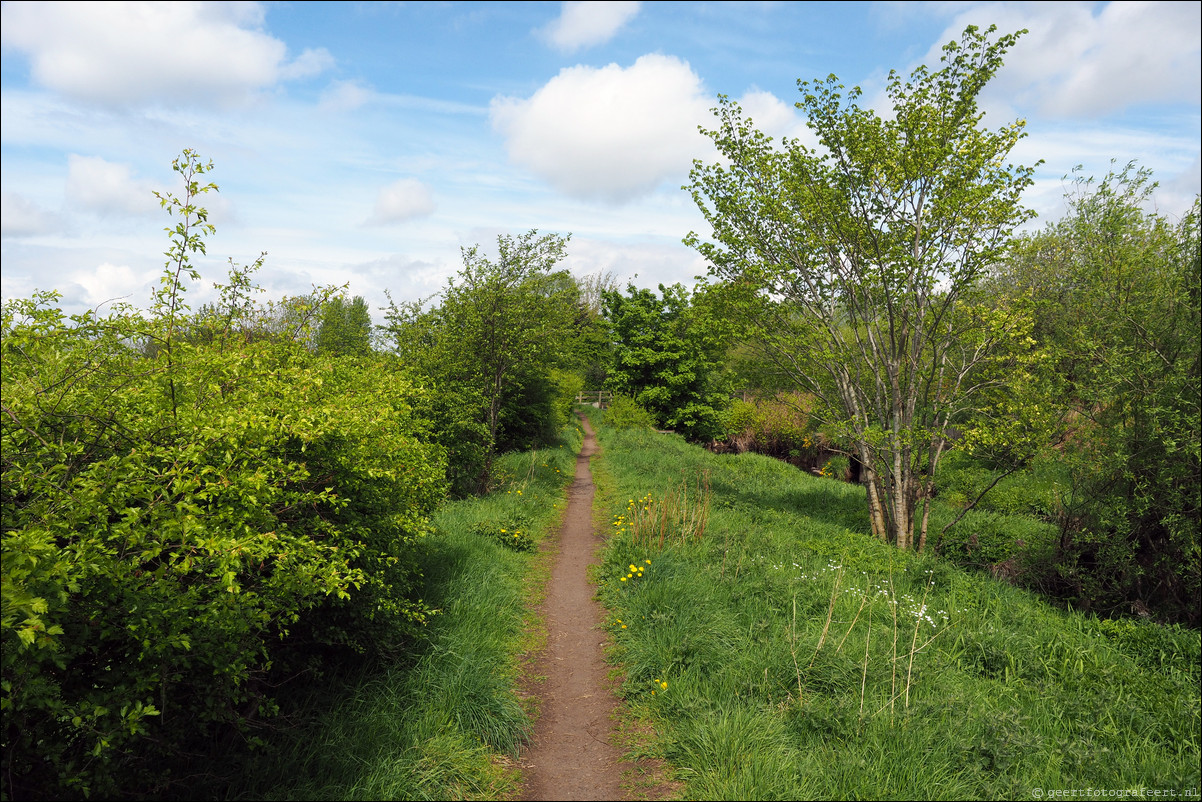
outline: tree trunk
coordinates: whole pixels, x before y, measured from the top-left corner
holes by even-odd
[[[886,512],[882,499],[887,497],[879,485],[880,481],[879,477],[866,457],[861,460],[863,464],[862,480],[866,489],[872,533],[884,543],[889,543],[889,530]]]

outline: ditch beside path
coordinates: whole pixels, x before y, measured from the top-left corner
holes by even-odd
[[[539,699],[539,714],[532,741],[522,755],[521,764],[524,779],[523,800],[623,800],[632,798],[622,789],[623,769],[634,768],[622,763],[620,752],[611,742],[617,705],[604,656],[603,608],[593,599],[594,590],[587,580],[587,570],[603,540],[594,532],[592,510],[594,491],[589,459],[596,451],[596,438],[587,420],[583,418],[584,442],[576,463],[575,475],[559,537],[559,552],[549,580],[543,609],[547,630],[547,646],[529,670],[533,677],[546,677],[531,690]]]

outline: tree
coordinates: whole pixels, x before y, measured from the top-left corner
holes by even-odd
[[[608,290],[602,293],[605,314],[610,323],[613,340],[613,360],[604,385],[615,393],[629,396],[654,416],[658,424],[676,429],[691,439],[707,441],[722,433],[718,415],[728,397],[716,388],[719,340],[711,335],[712,328],[699,324],[697,307],[690,304],[689,292],[681,285],[659,286],[660,294],[628,284],[626,294]]]
[[[604,292],[619,290],[618,283],[611,271],[602,271],[577,280],[580,297],[577,306],[577,318],[576,355],[574,361],[581,375],[584,389],[597,391],[604,386],[608,368],[612,360],[612,343],[608,323],[605,319],[602,298]]]
[[[918,67],[906,81],[891,71],[887,89],[893,115],[884,117],[856,105],[862,91],[857,86],[846,93],[833,74],[824,81],[799,82],[802,108],[820,145],[818,150],[785,138],[777,149],[728,98],[720,96],[717,129],[707,132],[729,164],[695,164],[689,189],[713,230],[713,243],[692,234],[685,240],[710,260],[712,274],[753,290],[759,299],[749,305],[779,364],[801,387],[819,398],[863,463],[871,525],[875,535],[902,548],[923,546],[936,470],[956,424],[971,417],[976,399],[997,388],[998,378],[977,376],[999,345],[1013,341],[1023,316],[987,311],[975,302],[974,291],[986,270],[1004,256],[1013,230],[1032,215],[1019,204],[1034,168],[1009,165],[1005,157],[1023,135],[1023,120],[990,131],[983,128],[976,99],[1022,31],[990,41],[992,32],[969,26],[960,40],[945,45],[939,71]]]
[[[371,351],[371,319],[366,302],[361,296],[356,296],[348,306],[343,297],[337,296],[330,299],[325,305],[321,324],[316,339],[317,350],[322,353],[331,353],[338,356],[349,355],[365,355]]]
[[[1200,390],[1202,318],[1198,203],[1178,222],[1144,209],[1155,186],[1148,171],[1131,165],[1098,181],[1077,177],[1069,190],[1067,215],[1041,232],[1023,237],[997,277],[1000,291],[1035,298],[1039,306],[1036,333],[1053,356],[1058,396],[1070,413],[1074,428],[1063,454],[1072,480],[1055,515],[1061,531],[1054,590],[1070,595],[1078,606],[1104,610],[1133,609],[1198,624],[1200,582],[1200,504],[1202,433]]]
[[[497,261],[485,257],[478,246],[462,249],[463,267],[441,294],[441,303],[425,312],[418,303],[391,307],[388,327],[397,355],[421,365],[444,394],[451,393],[459,400],[451,423],[466,432],[472,423],[461,416],[464,411],[484,428],[484,444],[470,450],[479,454],[473,483],[478,490],[487,486],[495,453],[506,445],[517,445],[528,439],[532,426],[544,428],[554,420],[553,400],[559,384],[551,372],[572,355],[579,296],[575,282],[567,271],[554,269],[564,256],[569,237],[550,234],[539,236],[535,230],[519,236],[499,235]]]

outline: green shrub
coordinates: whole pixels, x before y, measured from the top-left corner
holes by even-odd
[[[182,299],[188,252],[201,248],[191,229],[205,217],[191,202],[199,165],[184,161],[189,192],[162,285],[150,317],[120,308],[107,317],[63,315],[52,292],[3,304],[2,540],[3,796],[161,794],[183,755],[220,736],[252,738],[256,722],[274,711],[273,689],[282,679],[310,668],[310,655],[325,650],[367,652],[393,645],[425,620],[427,607],[416,599],[416,546],[429,529],[429,517],[445,495],[445,451],[430,440],[427,420],[414,412],[424,396],[395,361],[313,355],[304,333],[276,337],[265,310],[249,308],[231,290],[249,288],[248,271],[236,271],[216,313],[185,317]]]
[[[807,469],[819,468],[828,449],[827,438],[817,430],[810,416],[813,399],[801,393],[779,393],[773,399],[734,400],[726,418],[726,438],[735,451],[751,451],[775,457]]]
[[[444,495],[443,456],[408,405],[418,392],[403,374],[382,362],[317,359],[299,346],[265,341],[199,346],[176,343],[168,365],[164,351],[149,358],[124,344],[144,323],[134,318],[80,319],[70,328],[56,308],[14,301],[4,313],[5,394],[3,500],[5,775],[21,788],[57,776],[61,792],[104,794],[118,791],[132,764],[148,770],[150,756],[183,748],[184,734],[217,725],[240,726],[270,712],[269,669],[300,665],[293,643],[344,645],[361,652],[395,640],[425,617],[424,607],[409,596],[414,584],[414,546],[428,529],[427,519]]]
[[[605,410],[603,420],[606,425],[616,429],[642,429],[651,430],[655,429],[656,425],[653,415],[628,396],[620,395],[615,395],[609,405]]]

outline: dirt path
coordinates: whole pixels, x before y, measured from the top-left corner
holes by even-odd
[[[595,436],[587,420],[582,420],[585,438],[576,466],[575,478],[560,535],[560,550],[547,589],[545,612],[548,633],[546,650],[530,670],[532,675],[546,678],[531,691],[540,698],[540,714],[531,744],[521,757],[525,782],[523,800],[627,800],[621,787],[622,775],[619,750],[611,744],[612,715],[617,705],[607,678],[608,669],[603,657],[602,609],[593,599],[593,588],[586,580],[586,570],[602,540],[594,532],[592,517],[593,485],[589,461],[596,448]]]

